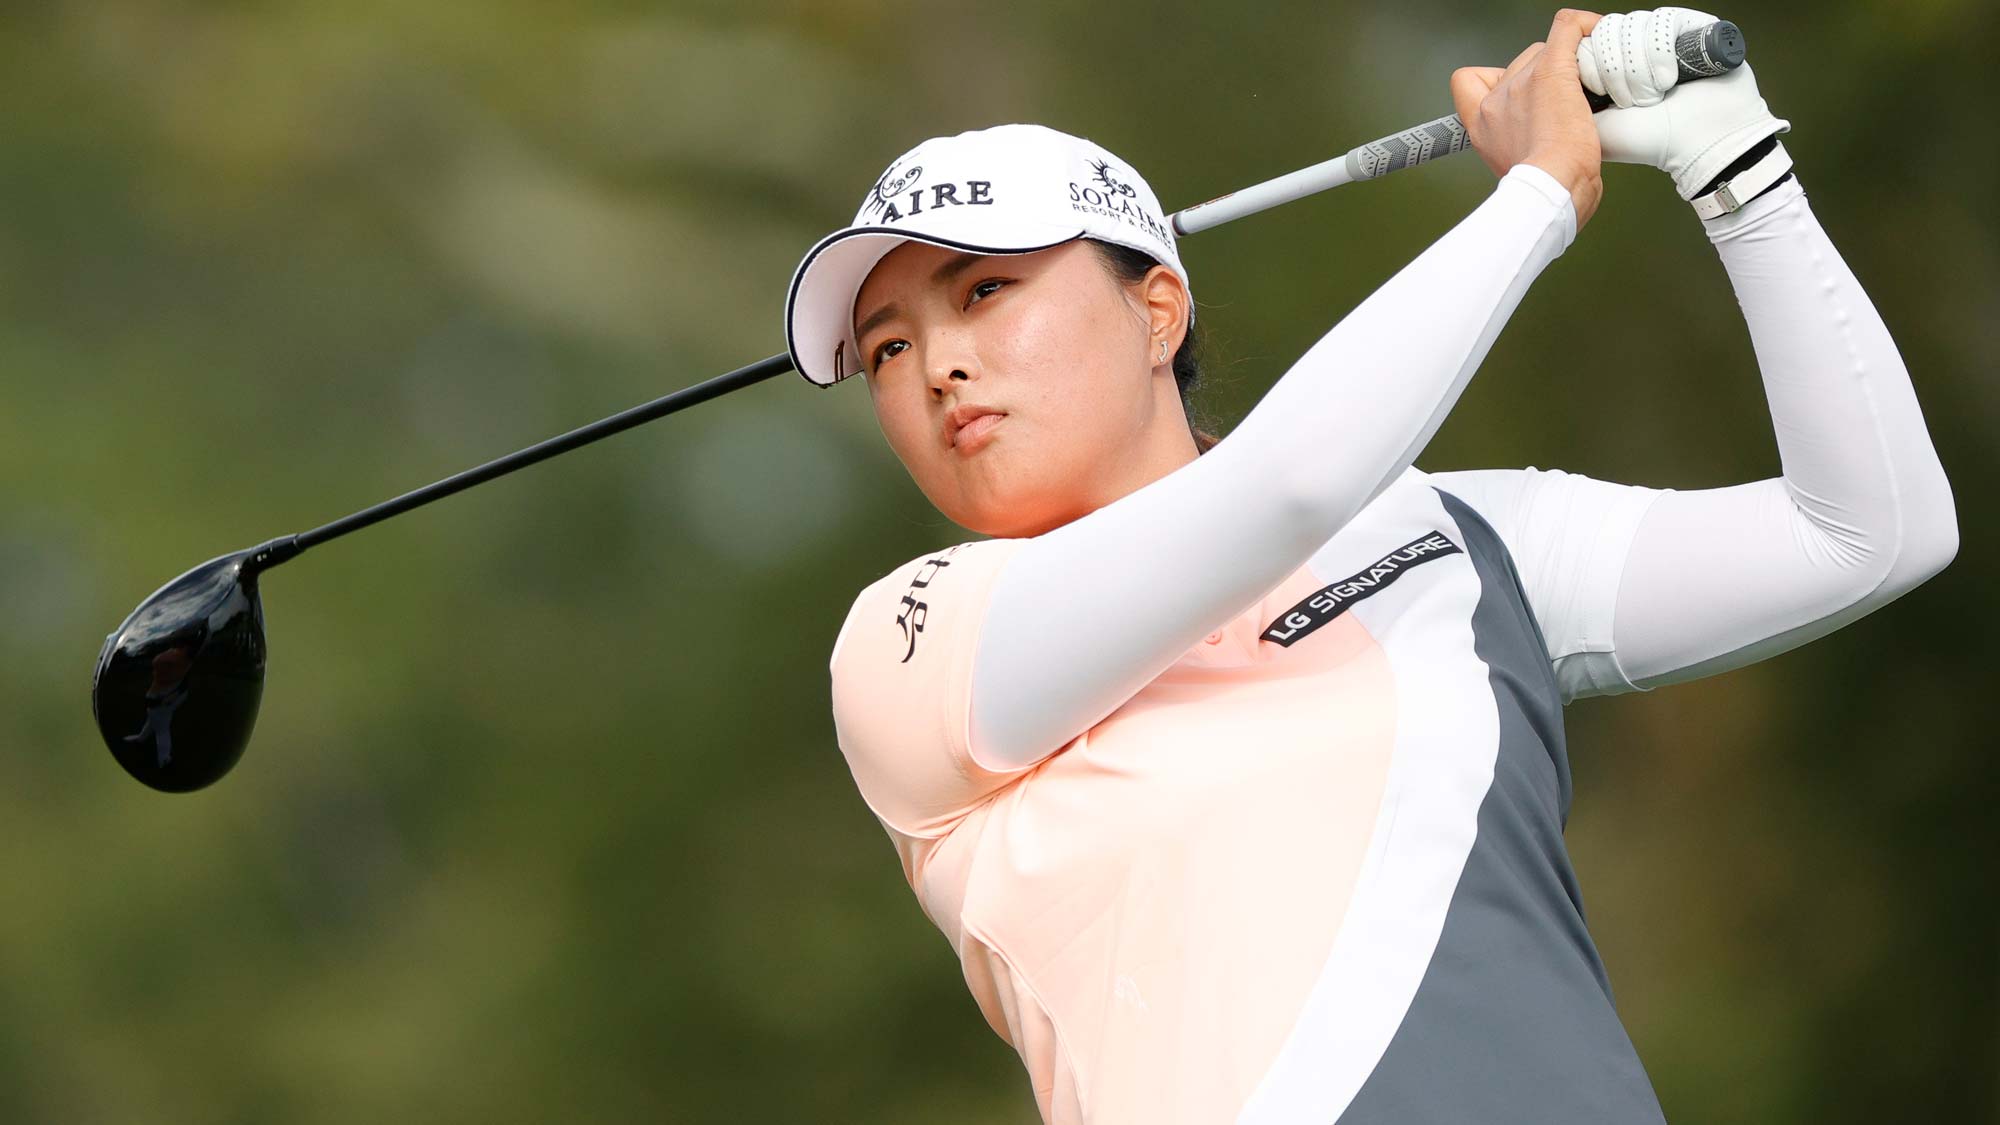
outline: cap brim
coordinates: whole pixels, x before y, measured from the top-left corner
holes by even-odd
[[[792,364],[808,381],[825,388],[863,369],[853,331],[854,303],[862,284],[878,262],[900,244],[913,241],[978,254],[1026,254],[1048,249],[1083,236],[1082,228],[1045,228],[1022,232],[1032,239],[1047,238],[1032,245],[1000,247],[978,245],[887,227],[851,227],[831,234],[814,246],[796,271],[786,301],[786,336]]]

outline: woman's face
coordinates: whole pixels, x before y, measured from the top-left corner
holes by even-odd
[[[1029,254],[985,256],[908,241],[883,258],[861,286],[855,306],[856,333],[873,406],[884,435],[921,490],[950,520],[979,533],[1005,537],[1032,536],[1071,521],[1193,459],[1195,451],[1169,365],[1159,359],[1162,342],[1169,356],[1178,348],[1185,319],[1185,288],[1162,266],[1135,286],[1114,279],[1091,244],[1078,240]],[[955,431],[953,411],[982,408],[997,415]]]

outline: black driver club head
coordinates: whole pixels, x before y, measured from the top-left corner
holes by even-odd
[[[203,788],[224,775],[241,757],[253,729],[263,689],[267,647],[257,583],[260,547],[212,559],[173,580],[142,602],[106,640],[93,675],[92,710],[108,749],[129,774],[158,791],[185,792]]]

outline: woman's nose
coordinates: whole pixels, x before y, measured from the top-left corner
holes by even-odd
[[[941,394],[952,387],[972,381],[978,368],[968,342],[954,334],[942,334],[928,343],[926,356],[929,382],[934,391]]]

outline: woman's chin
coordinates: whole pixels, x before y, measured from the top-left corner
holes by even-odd
[[[1032,500],[1020,496],[1009,500],[993,501],[946,513],[952,521],[976,533],[994,538],[1027,538],[1042,534],[1068,522],[1075,517],[1063,514],[1070,508],[1043,498]]]
[[[992,458],[1000,442],[977,457],[979,471],[938,481],[943,486],[930,498],[939,511],[956,524],[978,534],[998,538],[1027,538],[1057,528],[1090,510],[1061,467],[1038,465],[1015,456],[1004,461]]]
[[[993,538],[1017,538],[1025,536],[1018,529],[1021,525],[1019,519],[1007,513],[992,513],[974,510],[945,513],[953,522],[973,533]]]

